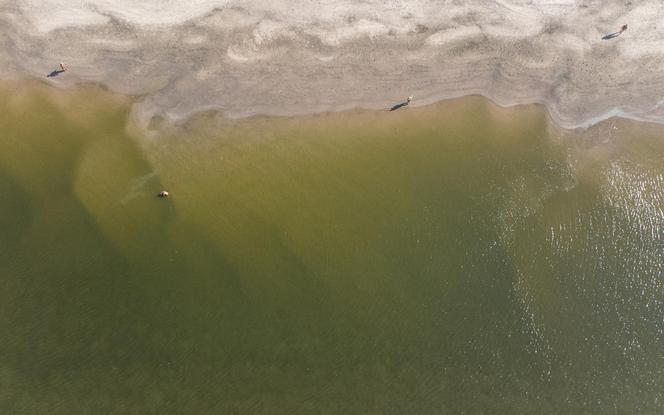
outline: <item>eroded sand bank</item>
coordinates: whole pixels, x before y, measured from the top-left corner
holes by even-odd
[[[2,78],[36,77],[61,87],[84,81],[102,82],[113,91],[142,96],[134,108],[135,117],[146,124],[155,114],[177,120],[202,110],[219,109],[232,118],[256,114],[285,115],[354,108],[386,108],[409,95],[415,95],[414,105],[424,105],[437,100],[481,93],[502,105],[538,102],[546,105],[553,119],[563,127],[585,126],[614,115],[659,122],[664,120],[664,5],[660,2],[548,0],[462,1],[421,0],[411,1],[274,1],[195,0],[184,3],[176,1],[40,0],[0,0],[0,62]],[[44,77],[62,61],[72,66],[68,73],[50,79]],[[605,42],[601,37],[627,23],[630,29],[620,37]]]

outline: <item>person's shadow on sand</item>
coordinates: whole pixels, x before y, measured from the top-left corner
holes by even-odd
[[[608,40],[619,36],[622,32],[613,32],[615,33],[608,34],[603,37],[602,36],[602,40]]]
[[[390,108],[390,111],[394,111],[399,109],[403,107],[408,105],[408,103],[407,101],[395,105]]]
[[[400,103],[395,105],[390,108],[390,111],[394,111],[406,106],[411,102],[412,98],[412,96],[410,97],[408,97],[406,101]]]
[[[60,74],[66,71],[62,69],[58,70],[55,70],[50,73],[47,75],[45,76],[49,78],[56,77]]]

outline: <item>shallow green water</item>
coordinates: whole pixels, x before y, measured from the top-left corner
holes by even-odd
[[[224,120],[203,114],[186,126],[154,137],[130,137],[125,130],[128,108],[122,99],[94,90],[55,92],[35,87],[22,92],[6,85],[1,93],[0,142],[0,413],[231,414],[659,413],[664,407],[664,189],[664,139],[658,127],[613,120],[580,134],[562,133],[551,127],[541,108],[499,109],[479,97],[397,112],[362,112],[289,119]],[[153,196],[164,187],[173,194],[167,201]]]

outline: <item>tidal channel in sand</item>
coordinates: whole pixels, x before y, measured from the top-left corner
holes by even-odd
[[[215,113],[200,114],[181,126],[162,126],[146,134],[127,134],[128,99],[90,87],[60,91],[33,85],[3,84],[0,90],[0,305],[0,413],[109,413],[394,414],[491,413],[654,413],[663,410],[664,276],[664,144],[662,127],[613,118],[583,132],[562,131],[553,126],[541,106],[502,109],[482,98],[472,97],[393,112],[362,111],[289,118],[226,119]],[[171,192],[169,200],[154,197],[163,187]]]

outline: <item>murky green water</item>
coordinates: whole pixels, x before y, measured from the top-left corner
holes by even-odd
[[[660,413],[664,407],[664,141],[661,127],[612,120],[578,135],[551,128],[541,108],[500,109],[477,97],[399,112],[362,112],[289,119],[224,120],[208,114],[162,136],[132,137],[126,132],[127,102],[95,89],[66,92],[4,85],[0,103],[0,414],[257,414]],[[173,194],[167,201],[154,197],[164,187]]]

